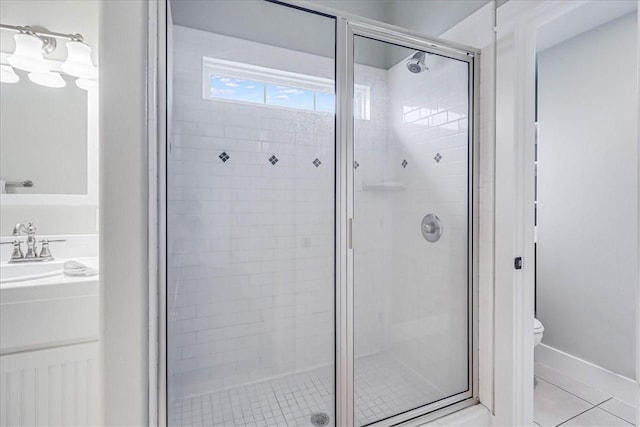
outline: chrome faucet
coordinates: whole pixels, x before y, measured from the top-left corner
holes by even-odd
[[[26,226],[21,223],[16,224],[13,230],[13,236],[19,237],[21,233],[27,235],[27,252],[23,255],[21,246],[21,242],[17,239],[11,242],[2,242],[1,244],[13,244],[13,250],[9,263],[37,262],[40,261],[50,261],[54,260],[49,248],[49,242],[62,242],[66,240],[51,240],[45,239],[41,240],[41,249],[39,255],[37,252],[36,228],[32,222],[29,222]]]
[[[21,223],[16,224],[13,230],[13,236],[19,236],[21,232],[27,235],[27,252],[24,256],[25,261],[26,260],[38,258],[36,250],[36,241],[35,234],[36,228],[33,224],[33,222],[29,222],[27,226]]]

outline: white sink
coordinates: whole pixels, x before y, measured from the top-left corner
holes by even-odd
[[[58,275],[63,273],[63,261],[52,260],[54,261],[46,261],[19,263],[4,263],[0,264],[0,284],[22,281],[28,281],[53,276]]]

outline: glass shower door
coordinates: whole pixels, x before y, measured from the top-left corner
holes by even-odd
[[[466,54],[371,24],[311,12],[276,2],[221,0],[213,2],[171,1],[172,25],[169,135],[167,151],[167,413],[169,426],[288,425],[392,425],[450,405],[471,402],[472,335],[471,266],[471,139],[470,128],[472,60]]]
[[[469,62],[356,35],[354,41],[354,209],[353,228],[354,269],[354,416],[356,425],[364,426],[404,414],[407,419],[471,395],[470,368],[470,329],[469,204],[470,139],[469,128]]]
[[[170,426],[241,426],[334,425],[334,387],[335,89],[335,19],[264,1],[173,1],[172,85],[173,91],[167,166],[168,202],[167,359],[168,417]]]

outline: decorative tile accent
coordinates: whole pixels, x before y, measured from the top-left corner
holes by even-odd
[[[316,167],[319,167],[322,162],[317,158],[312,162]]]
[[[438,163],[441,161],[442,157],[443,156],[439,153],[438,153],[434,156],[434,160]]]
[[[403,168],[407,168],[406,167],[408,164],[409,163],[405,160],[407,159],[403,160],[401,164]]]
[[[360,165],[357,161],[354,161],[354,169],[357,169]]]
[[[221,162],[226,162],[230,157],[226,152],[222,152],[218,157],[223,161]]]
[[[273,155],[268,159],[271,164],[274,165],[280,160],[274,155]]]

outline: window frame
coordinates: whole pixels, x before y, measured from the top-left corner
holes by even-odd
[[[328,114],[335,115],[335,111],[331,112],[317,110],[316,93],[327,93],[336,94],[334,80],[320,77],[248,64],[208,57],[204,56],[202,70],[203,74],[202,85],[202,96],[204,100],[227,102],[273,108],[310,112],[320,114]],[[222,77],[254,81],[264,85],[263,98],[263,103],[216,97],[211,95],[211,81],[212,77]],[[313,92],[314,102],[314,110],[270,104],[267,103],[266,89],[268,85],[283,86]],[[369,86],[354,84],[354,119],[370,120],[370,112],[371,90]]]

